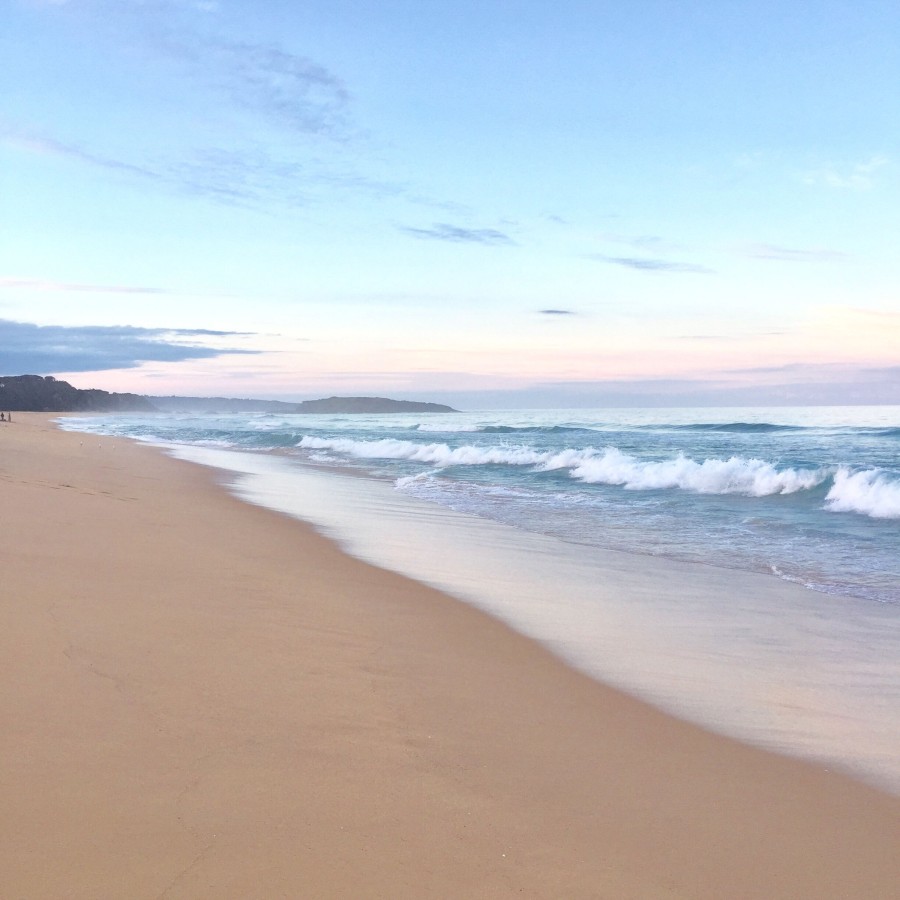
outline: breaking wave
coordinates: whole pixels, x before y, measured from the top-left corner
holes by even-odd
[[[826,508],[834,512],[850,512],[861,513],[873,518],[896,519],[900,518],[900,481],[891,480],[882,472],[876,469],[853,472],[843,467],[835,471],[833,484],[826,497]]]
[[[493,425],[485,425],[478,428],[479,432],[486,433],[504,434],[507,433],[533,433],[550,434],[573,433],[594,433],[596,429],[579,426],[556,425],[550,426],[515,426]]]
[[[412,430],[423,432],[444,433],[448,434],[459,433],[507,434],[527,433],[546,434],[550,435],[564,433],[594,433],[596,429],[579,426],[565,426],[561,425],[545,426],[537,426],[481,425],[465,423],[459,424],[439,423],[421,423],[415,426]]]
[[[740,494],[757,497],[793,493],[814,488],[823,483],[831,473],[824,469],[778,469],[764,460],[733,457],[727,460],[709,459],[699,462],[681,454],[672,459],[656,462],[641,461],[612,447],[599,456],[591,456],[576,462],[572,459],[571,476],[584,482],[619,485],[629,490],[680,489],[703,494]]]
[[[480,430],[479,426],[466,423],[461,424],[433,423],[429,422],[427,423],[420,423],[409,428],[413,431],[428,433],[474,433]]]
[[[327,439],[305,436],[297,446],[309,450],[329,450],[356,459],[397,459],[418,462],[438,467],[492,465],[528,466],[537,472],[567,471],[571,477],[584,483],[616,485],[629,490],[679,489],[704,494],[740,494],[759,497],[809,490],[822,484],[832,474],[830,469],[779,469],[764,460],[735,457],[726,460],[708,459],[699,462],[681,454],[667,461],[645,461],[612,447],[599,451],[593,448],[540,451],[525,447],[501,446],[482,447],[470,445],[453,448],[444,443],[425,444],[393,439],[362,441],[340,438]]]
[[[331,450],[356,459],[398,459],[424,463],[440,467],[460,465],[498,465],[531,466],[541,463],[549,454],[525,448],[505,447],[480,447],[469,445],[453,448],[445,443],[422,444],[404,440],[386,439],[371,441],[359,441],[351,439],[324,439],[305,436],[297,446],[302,449]]]

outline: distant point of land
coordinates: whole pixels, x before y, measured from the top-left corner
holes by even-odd
[[[331,397],[324,399],[305,401],[298,406],[297,412],[304,413],[435,413],[458,412],[451,407],[435,403],[398,400],[376,397]]]
[[[451,413],[459,411],[442,404],[375,397],[333,397],[296,403],[272,400],[168,396],[164,397],[109,392],[95,389],[78,389],[51,376],[22,375],[18,376],[0,376],[0,409],[7,411],[68,412],[167,412],[212,413],[267,412],[287,414],[377,414],[404,413]]]
[[[156,409],[145,396],[127,393],[111,393],[97,389],[78,389],[66,382],[58,380],[51,376],[22,375],[18,376],[0,376],[0,409],[7,411],[66,412],[152,412]]]
[[[453,413],[459,411],[445,405],[426,402],[398,400],[379,397],[332,397],[295,403],[282,401],[227,398],[205,398],[172,396],[162,397],[153,396],[146,398],[161,412],[209,412],[213,413],[266,412],[288,414],[379,414],[402,413]]]

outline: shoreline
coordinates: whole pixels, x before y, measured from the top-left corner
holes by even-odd
[[[853,613],[834,619],[825,614],[814,592],[772,576],[698,563],[579,546],[399,494],[387,482],[361,477],[359,472],[327,471],[279,454],[177,445],[163,448],[171,456],[217,469],[232,495],[309,524],[354,557],[428,585],[482,611],[550,650],[568,665],[682,720],[747,743],[839,770],[900,797],[900,767],[896,752],[900,709],[891,701],[900,671],[886,662],[896,658],[895,619],[889,608],[848,597]],[[877,657],[884,661],[879,669],[870,664]]]
[[[900,800],[841,774],[759,750],[681,722],[571,669],[542,647],[487,615],[424,585],[348,556],[309,526],[230,496],[211,471],[130,441],[59,431],[44,414],[20,414],[0,431],[0,482],[5,510],[2,535],[2,721],[4,829],[0,873],[11,896],[250,897],[296,896],[785,897],[890,896],[900,878],[896,839]]]

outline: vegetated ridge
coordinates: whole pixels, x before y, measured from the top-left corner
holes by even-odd
[[[458,412],[451,407],[436,403],[400,400],[377,397],[334,397],[298,402],[229,398],[211,398],[168,396],[149,396],[148,400],[159,410],[165,412],[211,412],[215,413],[244,412],[267,412],[289,414],[372,414],[395,413],[437,413]]]
[[[146,397],[128,393],[111,393],[98,389],[78,389],[66,382],[58,380],[51,376],[22,375],[18,376],[0,376],[0,410],[10,411],[65,412],[110,412],[129,411],[152,412],[156,409]]]
[[[67,412],[160,412],[215,413],[264,412],[288,414],[306,413],[339,414],[430,413],[457,412],[451,407],[434,403],[398,400],[376,397],[333,397],[296,403],[272,400],[167,396],[147,396],[128,393],[111,393],[96,389],[79,389],[52,376],[23,375],[0,377],[0,409],[10,411]]]

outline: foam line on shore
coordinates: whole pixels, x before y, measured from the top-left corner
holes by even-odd
[[[399,494],[386,482],[317,470],[283,457],[185,446],[167,448],[174,456],[236,473],[231,488],[241,498],[312,523],[353,555],[429,584],[479,608],[544,645],[586,674],[645,699],[676,715],[715,730],[774,750],[841,767],[900,795],[900,768],[896,754],[896,735],[900,730],[900,709],[893,694],[900,672],[888,662],[896,647],[896,620],[891,608],[847,598],[855,613],[838,621],[822,614],[819,596],[785,580],[690,563],[584,548],[460,513]],[[881,670],[871,666],[872,658],[882,660]]]

